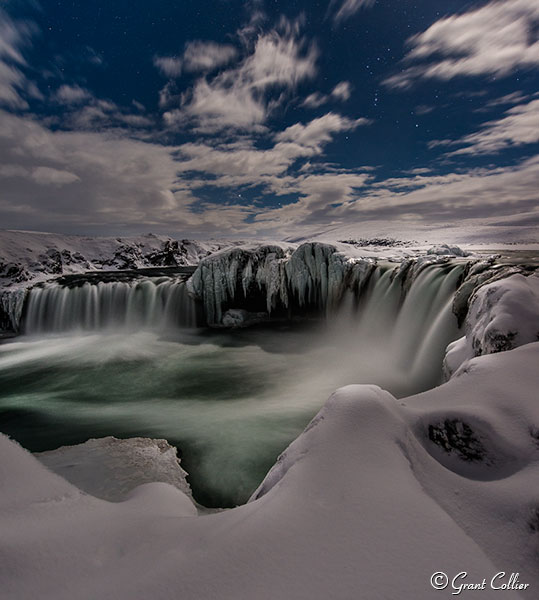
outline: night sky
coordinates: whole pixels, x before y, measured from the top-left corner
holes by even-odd
[[[360,235],[539,242],[539,0],[506,0],[494,2],[379,0],[274,1],[206,0],[114,0],[0,1],[0,228],[112,235],[151,232],[188,237],[294,238],[330,230]]]

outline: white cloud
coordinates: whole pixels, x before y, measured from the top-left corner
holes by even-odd
[[[501,106],[509,104],[513,104],[513,105],[527,101],[530,97],[519,91],[517,91],[498,98],[493,99],[489,101],[485,104],[485,109]]]
[[[201,172],[214,178],[201,180],[201,185],[236,189],[242,186],[261,186],[276,194],[295,186],[293,190],[298,191],[296,177],[288,173],[289,169],[298,159],[319,156],[323,153],[323,147],[333,139],[334,134],[345,131],[349,131],[367,123],[366,119],[352,120],[332,113],[328,114],[305,125],[300,123],[294,125],[279,133],[274,135],[275,145],[267,149],[257,149],[249,139],[238,143],[220,145],[201,143],[184,144],[180,148],[180,161],[177,168],[183,172]]]
[[[251,52],[244,58],[238,66],[224,71],[210,79],[202,78],[197,81],[190,92],[182,95],[181,107],[167,111],[164,116],[166,125],[180,127],[192,124],[201,132],[213,132],[228,128],[247,130],[259,130],[271,112],[285,98],[281,95],[293,89],[300,81],[313,77],[316,72],[315,65],[318,53],[314,46],[305,49],[305,42],[298,38],[298,26],[284,22],[279,31],[275,30],[258,37]]]
[[[27,80],[21,69],[27,65],[20,49],[29,44],[34,28],[32,24],[22,21],[13,21],[5,11],[0,8],[0,103],[14,108],[25,109],[28,105],[23,96],[23,92],[29,92],[33,95],[40,94],[36,86]]]
[[[328,102],[329,96],[321,94],[320,92],[314,92],[306,97],[302,103],[302,107],[303,106],[310,108],[317,108],[324,104]]]
[[[65,224],[71,228],[90,226],[113,228],[144,223],[188,223],[192,218],[186,207],[193,199],[188,189],[177,180],[175,162],[172,156],[173,148],[118,137],[110,133],[52,131],[35,121],[0,111],[0,163],[10,167],[0,172],[2,193],[0,200],[0,218],[4,224],[20,217],[28,226],[58,228]],[[51,185],[56,187],[53,196],[46,188]],[[176,201],[172,208],[168,191]],[[79,183],[75,192],[70,184]]]
[[[503,118],[486,123],[480,130],[451,143],[451,145],[462,145],[463,147],[450,153],[450,155],[479,154],[489,154],[496,153],[505,148],[525,145],[539,142],[539,98],[526,104],[517,105],[506,111]]]
[[[227,64],[237,57],[238,51],[234,46],[221,44],[209,41],[192,41],[186,45],[183,57],[184,67],[187,71],[210,71]]]
[[[111,101],[96,98],[84,89],[79,97],[76,85],[74,90],[69,86],[63,86],[69,89],[63,94],[65,109],[60,118],[49,119],[64,129],[69,128],[75,130],[104,130],[110,128],[126,128],[130,130],[141,128],[146,128],[154,124],[154,120],[140,113],[140,107],[137,113],[132,113],[128,109],[120,107]],[[83,99],[87,100],[85,106],[79,106]]]
[[[539,42],[537,38],[537,29],[539,25],[539,3],[532,0],[498,0],[461,14],[444,17],[436,22],[423,32],[412,37],[408,41],[411,48],[405,58],[405,62],[413,64],[384,82],[390,87],[400,89],[408,88],[418,79],[433,79],[448,80],[458,76],[476,76],[485,75],[506,76],[512,74],[516,68],[539,67]]]
[[[315,92],[306,97],[301,105],[310,108],[317,108],[322,105],[327,103],[331,100],[345,102],[351,97],[351,83],[344,81],[336,85],[329,95],[324,95],[319,92]]]
[[[344,131],[352,130],[361,125],[368,125],[370,121],[364,118],[353,120],[334,113],[329,113],[321,117],[313,120],[306,125],[299,123],[289,127],[275,136],[278,141],[290,141],[305,147],[319,149],[322,144],[329,142],[332,138],[332,134]]]
[[[55,100],[62,104],[76,104],[81,103],[92,98],[92,96],[88,90],[84,89],[77,85],[70,85],[64,84],[58,89],[54,95]]]
[[[153,62],[154,66],[165,76],[169,78],[175,78],[180,76],[182,71],[182,62],[181,58],[175,57],[165,57],[155,56]]]
[[[371,222],[405,233],[409,229],[427,227],[431,234],[434,228],[453,228],[462,231],[469,223],[475,228],[488,224],[497,225],[518,214],[523,216],[521,226],[535,231],[539,216],[537,193],[539,186],[539,156],[515,166],[478,169],[444,175],[400,177],[372,184],[364,174],[338,174],[328,174],[294,183],[304,195],[295,202],[274,210],[262,212],[255,221],[266,234],[275,233],[293,235],[303,231],[312,232],[313,228],[355,224],[365,231],[372,231]]]
[[[344,102],[348,100],[351,95],[351,84],[347,81],[343,81],[336,85],[334,89],[332,90],[331,95],[334,98],[340,100]]]
[[[50,185],[60,187],[81,180],[78,176],[68,171],[44,166],[39,166],[34,168],[31,175],[32,179],[39,184],[44,185]]]
[[[368,8],[374,5],[376,0],[344,0],[336,12],[334,16],[334,21],[338,23],[339,22],[349,18],[358,12],[361,8]],[[332,4],[335,4],[335,0],[333,0]]]
[[[0,103],[17,108],[25,108],[28,106],[26,101],[20,96],[20,91],[24,86],[25,82],[25,78],[19,69],[4,63],[0,59]]]

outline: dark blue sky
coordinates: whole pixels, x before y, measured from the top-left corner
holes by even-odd
[[[190,236],[285,237],[332,229],[365,235],[427,236],[434,232],[456,238],[530,241],[537,238],[539,173],[539,6],[536,0],[507,0],[500,2],[375,0],[275,1],[205,0],[144,2],[136,0],[0,1],[0,226],[82,233],[120,234],[151,231]]]

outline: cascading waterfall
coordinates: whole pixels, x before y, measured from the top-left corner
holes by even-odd
[[[357,362],[358,381],[387,369],[394,374],[395,379],[414,383],[415,390],[428,388],[441,382],[441,367],[446,346],[459,335],[457,320],[452,311],[453,299],[460,279],[465,268],[464,264],[434,264],[423,267],[417,274],[411,275],[411,283],[398,267],[379,266],[374,270],[364,291],[358,301],[351,290],[345,291],[339,308],[333,316],[331,328],[335,345],[345,349]]]
[[[23,331],[29,335],[50,332],[113,330],[135,331],[141,329],[165,329],[171,327],[197,327],[197,309],[195,300],[189,295],[184,281],[174,278],[162,277],[126,282],[119,281],[94,283],[86,282],[82,285],[70,287],[56,283],[49,283],[29,291],[23,318]]]
[[[446,263],[416,264],[404,268],[400,265],[353,265],[353,270],[360,266],[361,286],[357,286],[358,277],[337,277],[323,292],[323,296],[336,299],[333,307],[325,306],[337,345],[348,348],[359,364],[368,366],[373,360],[379,364],[391,365],[390,369],[397,369],[409,379],[425,378],[425,386],[438,383],[444,351],[448,343],[457,337],[458,331],[456,319],[452,312],[452,300],[465,267],[463,263]],[[196,327],[199,323],[197,304],[183,278],[161,276],[127,281],[86,281],[81,285],[67,285],[63,282],[51,282],[31,289],[27,297],[23,315],[23,332],[32,335],[53,332],[163,330],[180,327]],[[278,279],[288,289],[277,291],[282,298],[291,298],[296,287],[303,294],[303,290],[291,270],[286,280]],[[303,288],[308,278],[300,272]],[[204,289],[206,298],[213,291]]]

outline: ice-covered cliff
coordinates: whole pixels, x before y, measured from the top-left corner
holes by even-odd
[[[497,263],[497,258],[466,257],[458,248],[450,248],[451,253],[434,251],[421,255],[396,258],[354,248],[343,244],[335,245],[318,242],[307,242],[298,246],[279,244],[241,246],[217,252],[201,260],[188,285],[192,294],[203,302],[207,323],[212,326],[239,322],[236,313],[229,315],[228,310],[266,311],[268,315],[285,311],[289,316],[293,310],[328,312],[334,311],[348,291],[358,300],[373,277],[388,271],[390,278],[400,284],[403,300],[413,283],[426,268],[436,265],[462,264],[462,272],[456,283],[453,310],[461,325],[467,313],[469,301],[475,290],[487,283],[518,273],[528,275],[534,270],[525,265]]]

